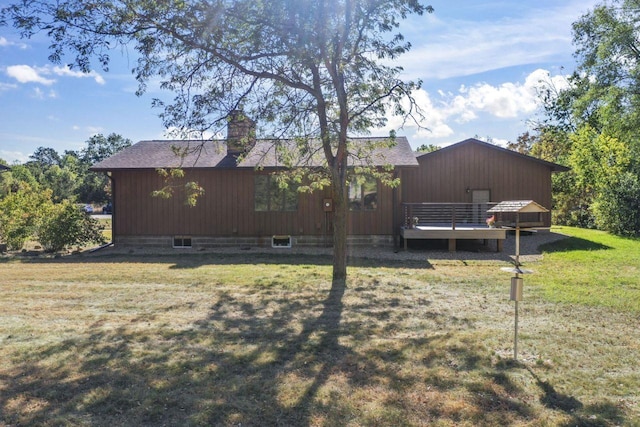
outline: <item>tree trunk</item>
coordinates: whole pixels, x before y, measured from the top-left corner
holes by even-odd
[[[333,233],[333,268],[332,281],[334,286],[345,286],[347,274],[347,221],[348,209],[346,184],[343,180],[342,182],[333,184],[332,189],[334,204]]]

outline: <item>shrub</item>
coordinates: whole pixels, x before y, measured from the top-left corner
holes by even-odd
[[[59,204],[51,205],[48,211],[40,223],[36,233],[37,239],[46,251],[53,252],[60,251],[70,246],[81,245],[89,243],[104,243],[105,240],[102,234],[102,226],[94,219],[85,213],[69,200],[66,200]]]
[[[40,191],[34,190],[29,184],[23,184],[17,191],[10,193],[0,200],[0,240],[6,243],[9,250],[19,250],[23,247],[26,240],[32,236],[40,219],[42,212],[47,210],[52,203],[50,199],[51,195],[50,191]]]
[[[616,180],[611,180],[601,191],[594,203],[592,209],[596,218],[596,222],[599,228],[617,235],[626,236],[640,236],[640,181],[639,177],[629,172],[625,172]]]

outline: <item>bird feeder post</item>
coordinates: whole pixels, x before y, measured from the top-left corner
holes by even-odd
[[[514,325],[514,360],[517,361],[518,355],[519,301],[522,301],[523,289],[523,281],[522,274],[532,273],[532,270],[526,270],[521,268],[520,257],[520,226],[521,228],[520,217],[520,213],[537,213],[548,212],[548,210],[540,205],[532,201],[505,201],[499,203],[495,206],[487,211],[489,213],[515,213],[516,217],[515,223],[511,228],[515,230],[515,247],[514,268],[508,267],[501,269],[515,274],[511,279],[510,300],[515,302]],[[527,230],[542,224],[524,224]]]
[[[523,291],[523,280],[517,272],[514,277],[511,278],[511,285],[510,300],[515,302],[515,311],[514,334],[514,360],[517,360],[518,346],[518,323],[519,317],[518,308],[519,301],[523,300],[522,299]]]

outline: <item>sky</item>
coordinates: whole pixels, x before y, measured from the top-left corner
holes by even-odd
[[[392,129],[407,137],[414,149],[423,144],[444,146],[476,136],[503,146],[531,128],[531,121],[539,117],[539,101],[535,91],[542,81],[551,81],[559,88],[576,66],[570,25],[595,6],[598,0],[432,0],[435,13],[405,20],[400,30],[413,47],[394,64],[404,67],[403,79],[422,80],[422,88],[414,94],[426,117],[420,127],[408,123],[403,128],[400,118],[390,118],[387,128],[372,131],[373,136],[385,136]],[[116,133],[132,140],[166,139],[166,134],[158,115],[160,111],[151,107],[153,97],[167,97],[154,85],[141,97],[136,96],[137,83],[130,71],[135,61],[125,53],[115,52],[109,73],[98,70],[85,74],[48,62],[48,41],[43,37],[22,40],[12,27],[0,27],[0,158],[11,164],[25,162],[38,147],[53,148],[61,154],[66,150],[81,150],[92,135]],[[8,5],[8,1],[0,0],[0,7]]]

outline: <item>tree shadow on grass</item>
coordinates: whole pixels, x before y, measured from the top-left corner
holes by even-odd
[[[532,376],[543,393],[539,401],[547,408],[563,412],[570,416],[570,420],[562,425],[566,427],[573,426],[598,427],[603,427],[613,425],[619,425],[625,421],[624,413],[616,406],[608,402],[603,402],[586,406],[576,398],[566,394],[560,393],[547,381],[542,380],[530,367],[525,367]]]
[[[161,425],[284,426],[341,425],[349,423],[361,425],[427,425],[433,421],[454,424],[461,421],[484,425],[527,423],[536,418],[536,411],[526,403],[526,391],[495,366],[482,342],[475,337],[475,323],[462,315],[435,308],[431,295],[407,287],[384,293],[378,291],[383,284],[363,281],[350,288],[327,285],[297,293],[277,288],[211,290],[211,306],[206,314],[193,322],[180,321],[179,309],[188,310],[190,302],[179,298],[165,310],[176,320],[161,322],[145,313],[118,323],[114,318],[98,319],[72,338],[38,346],[13,357],[11,369],[0,369],[0,421],[10,425],[156,426]]]
[[[606,245],[577,237],[571,237],[560,240],[539,246],[540,251],[548,253],[558,252],[581,251],[607,250],[612,248]]]
[[[288,253],[248,252],[244,253],[231,252],[227,253],[200,253],[196,252],[184,253],[115,254],[93,255],[86,255],[80,254],[61,257],[24,257],[18,258],[21,262],[32,263],[104,264],[119,262],[160,263],[173,264],[171,268],[178,269],[189,269],[213,265],[227,265],[231,264],[246,265],[266,264],[273,265],[308,265],[329,266],[333,264],[332,256],[321,254],[317,255]],[[378,258],[372,258],[354,255],[348,258],[348,267],[374,267],[420,269],[433,269],[432,265],[428,260],[404,259],[400,257],[394,257],[391,253],[388,257]],[[11,258],[0,258],[0,263],[8,262]]]

